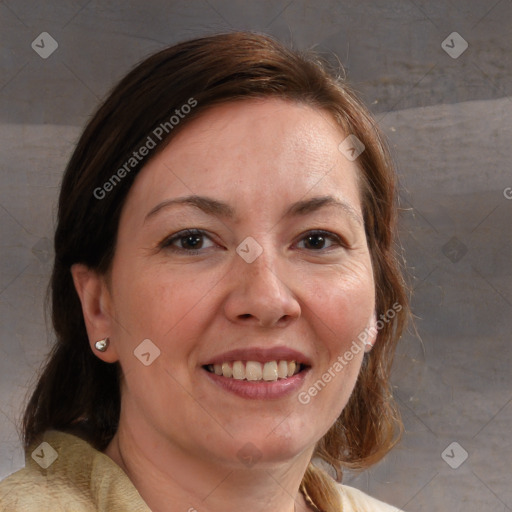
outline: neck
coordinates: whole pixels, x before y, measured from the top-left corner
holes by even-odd
[[[120,428],[107,448],[104,452],[124,470],[144,500],[153,512],[225,512],[249,510],[253,512],[267,512],[277,510],[284,512],[305,512],[311,509],[298,489],[311,457],[313,449],[308,450],[289,461],[263,467],[256,465],[248,469],[239,465],[220,465],[207,458],[200,459],[191,456],[167,441],[145,436],[135,436],[133,432],[122,427],[122,422]]]

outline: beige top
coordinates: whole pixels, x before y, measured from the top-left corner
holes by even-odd
[[[126,474],[113,460],[77,436],[53,430],[45,433],[43,440],[31,453],[27,452],[25,467],[4,479],[0,484],[0,512],[151,512]],[[370,497],[358,490],[344,485],[339,485],[343,506],[340,512],[399,512],[399,509],[392,507]]]

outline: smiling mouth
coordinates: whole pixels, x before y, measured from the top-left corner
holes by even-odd
[[[305,370],[307,366],[295,361],[275,360],[263,363],[255,361],[230,361],[219,364],[212,364],[204,365],[203,368],[210,373],[230,379],[253,381],[265,381],[269,382],[286,379],[292,377]]]

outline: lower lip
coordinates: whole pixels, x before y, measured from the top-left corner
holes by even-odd
[[[305,369],[293,376],[285,379],[279,379],[276,381],[250,381],[224,377],[210,372],[202,368],[211,381],[223,389],[242,398],[258,400],[267,400],[283,398],[295,392],[303,383],[309,368]]]

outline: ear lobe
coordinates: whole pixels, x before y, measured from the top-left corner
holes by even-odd
[[[369,352],[373,347],[376,341],[378,332],[377,325],[377,317],[376,312],[374,312],[370,321],[370,324],[367,332],[368,336],[365,342],[365,352]]]
[[[109,309],[111,302],[110,294],[106,285],[104,278],[95,271],[83,264],[77,264],[71,265],[71,272],[74,284],[82,306],[82,311],[91,349],[97,357],[106,362],[116,362],[118,358],[114,343],[110,343],[108,350],[102,352],[95,349],[96,342],[107,337],[112,338],[114,324],[112,315]]]

